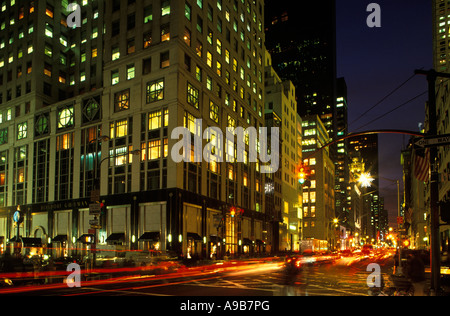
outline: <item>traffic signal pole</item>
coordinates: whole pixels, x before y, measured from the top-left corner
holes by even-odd
[[[436,295],[440,289],[440,239],[439,216],[439,175],[438,173],[439,163],[437,159],[438,150],[436,146],[430,148],[430,167],[431,171],[430,194],[430,203],[431,247],[431,252],[430,256],[431,262],[431,291]],[[429,136],[434,136],[438,135],[437,124],[436,85],[437,78],[450,78],[450,74],[446,73],[439,73],[433,69],[428,71],[420,70],[415,71],[415,75],[426,75],[428,83],[429,96],[428,105],[428,111],[429,123],[428,132]]]

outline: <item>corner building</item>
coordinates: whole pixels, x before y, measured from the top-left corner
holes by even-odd
[[[8,59],[9,54],[18,54],[18,49],[8,44],[1,49],[5,93],[1,104],[2,122],[0,128],[7,136],[0,145],[2,181],[0,185],[3,207],[0,211],[0,236],[4,248],[16,235],[12,216],[18,205],[26,219],[20,228],[20,236],[40,239],[43,247],[59,252],[53,256],[78,255],[89,248],[84,237],[93,234],[89,204],[103,202],[104,208],[96,224],[97,248],[119,250],[152,250],[171,251],[183,257],[219,258],[226,254],[239,255],[270,251],[272,245],[270,224],[265,215],[264,180],[259,163],[218,162],[176,163],[171,159],[172,147],[180,141],[171,137],[175,127],[186,127],[193,135],[202,136],[207,127],[217,126],[225,133],[227,127],[264,127],[264,57],[263,1],[188,0],[184,1],[138,1],[116,0],[111,1],[81,1],[82,21],[79,27],[68,29],[65,22],[67,18],[66,4],[58,2],[51,5],[52,17],[47,12],[49,1],[34,1],[35,10],[31,12],[28,1],[15,1],[15,5],[6,3],[2,21],[25,12],[24,22],[17,21],[1,31],[0,40],[10,41],[9,36],[16,37],[31,20],[39,20],[40,27],[34,29],[36,48],[48,43],[52,52],[43,46],[23,54],[22,73],[29,57],[34,62],[29,79],[33,82],[30,93],[23,93],[30,101],[18,96],[4,99],[9,90],[20,91],[6,79],[10,70],[16,74],[20,59]],[[48,83],[52,88],[51,97],[40,99],[42,94],[34,84]],[[224,156],[237,159],[236,148],[231,144],[224,148]],[[216,140],[213,135],[206,135],[201,148]],[[242,211],[233,217],[230,211],[233,207]],[[19,36],[19,40],[24,50],[28,42]],[[49,25],[53,26],[53,37],[47,36]],[[195,119],[202,119],[202,129],[195,125]],[[247,140],[244,156],[248,157],[249,148]],[[66,64],[56,65],[66,55]],[[52,65],[50,77],[46,65]]]

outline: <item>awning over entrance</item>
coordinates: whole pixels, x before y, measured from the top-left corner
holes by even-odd
[[[243,238],[242,243],[244,245],[252,245],[252,241],[251,240],[247,238]]]
[[[139,239],[138,241],[155,242],[156,242],[160,241],[160,232],[145,232]]]
[[[42,247],[42,242],[41,238],[20,238],[18,241],[23,243],[24,247]],[[9,240],[10,243],[16,242],[16,237],[13,238]]]
[[[62,243],[67,241],[68,237],[67,235],[58,235],[52,239],[52,242],[55,243]]]
[[[221,242],[221,238],[217,236],[210,236],[210,242],[211,242],[216,244]]]
[[[196,233],[189,233],[188,231],[187,236],[188,239],[193,239],[195,241],[202,241],[202,239],[200,235]]]
[[[91,234],[85,234],[81,236],[80,236],[77,241],[78,242],[85,244],[93,244],[95,239],[95,236]]]
[[[125,240],[125,233],[112,233],[106,240],[106,242],[110,244],[122,244]]]

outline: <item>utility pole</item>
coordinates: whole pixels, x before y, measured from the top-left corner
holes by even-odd
[[[436,295],[440,289],[440,239],[439,216],[439,180],[437,155],[438,151],[437,147],[435,146],[430,148],[430,167],[431,171],[430,194],[430,210],[431,232],[431,252],[430,256],[431,262],[431,289]],[[428,136],[436,136],[438,132],[437,129],[437,116],[436,93],[436,82],[438,77],[443,78],[450,78],[450,74],[437,72],[433,69],[428,71],[420,70],[415,71],[415,75],[426,75],[427,77],[429,94],[428,107],[429,125]]]

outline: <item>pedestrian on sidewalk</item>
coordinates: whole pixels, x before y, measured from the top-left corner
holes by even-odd
[[[418,254],[414,253],[408,256],[407,264],[406,269],[406,275],[410,280],[414,289],[414,296],[425,296],[425,288],[426,284],[425,271],[425,265],[423,261]]]

